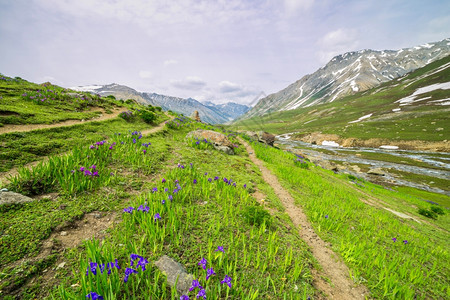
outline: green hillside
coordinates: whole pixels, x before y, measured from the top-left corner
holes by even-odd
[[[0,134],[0,153],[2,161],[1,187],[31,197],[33,202],[0,206],[0,299],[94,299],[96,294],[108,299],[189,299],[265,299],[330,299],[330,292],[340,292],[341,283],[330,280],[327,263],[321,265],[312,252],[310,241],[301,239],[302,229],[294,225],[291,211],[303,211],[329,256],[333,253],[348,269],[341,279],[356,288],[368,289],[365,297],[375,299],[442,299],[450,297],[449,280],[449,197],[409,188],[385,188],[354,177],[325,170],[294,154],[254,142],[243,136],[183,117],[161,112],[158,108],[138,105],[132,102],[97,97],[78,114],[91,110],[124,108],[129,112],[108,120],[78,123],[69,126]],[[24,81],[7,78],[0,81],[1,95],[9,104],[1,110],[16,113],[19,125],[70,120],[69,112],[78,109],[78,102],[61,90],[61,98],[47,104],[38,104],[20,95],[40,87]],[[167,283],[165,275],[153,264],[164,254],[178,261],[194,279],[191,291],[183,296]],[[215,149],[207,142],[186,139],[186,133],[199,128],[225,133],[234,147],[235,155],[229,155]],[[251,159],[248,152],[253,152],[280,182],[279,188],[265,178],[267,173]],[[295,201],[294,207],[286,208],[279,191],[287,191]],[[35,105],[33,117],[20,119],[21,111],[31,113],[30,106]],[[246,151],[245,143],[249,143],[253,151]],[[13,172],[14,176],[5,177],[6,171]],[[54,116],[45,115],[50,109]]]
[[[341,139],[354,138],[363,140],[374,139],[380,139],[388,141],[407,141],[416,140],[437,142],[450,139],[450,132],[448,126],[448,117],[450,110],[447,104],[450,97],[450,89],[434,89],[428,92],[421,93],[415,100],[425,99],[402,106],[396,101],[410,96],[419,89],[437,84],[450,82],[450,55],[413,72],[403,77],[383,84],[373,89],[343,98],[327,104],[311,106],[311,107],[273,113],[260,117],[235,122],[231,128],[238,130],[264,130],[280,134],[280,133],[297,132],[297,136],[301,137],[309,133],[318,132],[325,134],[337,134]],[[360,118],[371,114],[371,116],[356,122]]]

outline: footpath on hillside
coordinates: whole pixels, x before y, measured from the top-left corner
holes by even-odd
[[[318,274],[314,274],[314,280],[318,288],[326,294],[330,299],[341,299],[345,300],[356,299],[363,299],[370,294],[368,290],[364,285],[355,286],[349,275],[349,269],[332,250],[327,247],[326,244],[315,232],[301,208],[296,206],[293,198],[288,191],[283,188],[275,175],[270,170],[265,167],[263,162],[257,158],[251,146],[240,138],[240,142],[244,144],[251,160],[255,164],[260,168],[264,180],[273,188],[286,210],[294,225],[298,228],[300,237],[307,243],[310,248],[313,255],[321,265],[322,269]],[[332,283],[329,283],[322,278],[323,276],[329,279]]]
[[[0,127],[0,134],[4,134],[14,132],[25,132],[42,129],[47,129],[51,128],[60,127],[72,126],[78,124],[84,124],[88,122],[100,121],[104,121],[112,119],[118,117],[120,113],[127,111],[129,109],[122,107],[110,114],[106,114],[101,108],[90,110],[93,111],[98,111],[103,112],[101,116],[87,120],[68,120],[52,124],[36,124],[14,125],[5,125],[2,127]]]
[[[0,173],[0,183],[6,184],[7,178],[16,176],[18,173],[18,168],[14,168],[4,173]],[[121,109],[109,115],[104,115],[96,119],[87,121],[87,122],[94,121],[103,121],[111,119],[116,117],[122,112],[128,109]],[[141,131],[142,135],[146,135],[151,134],[163,129],[166,122],[162,122],[154,127]],[[46,156],[41,159],[27,164],[22,167],[30,168],[35,166],[41,162],[48,160],[49,156]],[[49,125],[45,125],[39,124],[39,126],[52,126],[44,128],[49,128],[71,126],[66,124],[66,122],[54,124]],[[171,120],[175,118],[174,116],[165,113],[169,118]],[[37,129],[45,129],[43,128],[33,128],[35,129],[23,130],[21,131],[31,131]],[[72,120],[67,122],[75,122],[73,125],[80,123],[80,121],[76,121]],[[16,125],[19,126],[34,126],[32,125]],[[0,135],[7,132],[1,132],[1,126],[0,128]],[[66,153],[61,153],[59,155],[63,155]]]

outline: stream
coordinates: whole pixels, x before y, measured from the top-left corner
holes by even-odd
[[[445,152],[441,153],[422,151],[400,150],[396,149],[366,148],[348,147],[321,145],[315,145],[301,141],[291,140],[289,134],[285,134],[276,137],[276,142],[292,150],[296,147],[301,147],[300,151],[312,159],[345,162],[349,164],[363,164],[370,165],[370,169],[377,168],[381,168],[386,171],[385,176],[377,176],[377,179],[393,184],[412,187],[450,196],[450,191],[441,189],[436,187],[431,187],[425,184],[408,181],[389,174],[389,169],[420,175],[424,175],[445,180],[450,180],[450,153]],[[389,162],[381,160],[368,159],[356,156],[363,153],[378,153],[384,155],[398,156],[398,162]],[[372,182],[374,178],[366,173],[356,172],[346,168],[345,172]],[[407,158],[419,161],[426,166],[415,166],[401,163],[402,158]],[[321,152],[321,148],[327,150],[327,153]]]

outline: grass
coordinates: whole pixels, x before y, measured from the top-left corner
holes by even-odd
[[[146,270],[130,275],[128,283],[124,283],[124,269],[129,266],[129,256],[134,253],[153,261],[166,254],[181,262],[194,277],[199,279],[209,298],[244,298],[251,299],[270,298],[304,299],[317,293],[312,284],[311,269],[315,264],[304,243],[295,233],[290,222],[280,209],[276,218],[267,214],[257,222],[254,217],[247,217],[250,211],[265,211],[250,194],[257,189],[267,193],[266,203],[275,210],[281,203],[262,179],[259,170],[251,163],[244,151],[236,151],[237,155],[229,156],[209,147],[202,149],[195,147],[192,142],[184,139],[185,134],[198,126],[183,118],[168,123],[166,131],[142,139],[134,145],[132,139],[140,135],[128,136],[124,133],[110,137],[106,143],[93,149],[87,145],[75,149],[65,156],[52,158],[47,162],[33,168],[30,173],[22,172],[10,185],[11,189],[25,192],[30,180],[47,183],[42,185],[50,188],[39,192],[57,191],[60,196],[56,201],[38,201],[18,207],[10,207],[2,212],[2,243],[10,246],[1,248],[2,289],[7,290],[14,286],[19,287],[28,280],[16,281],[28,277],[22,265],[10,268],[9,264],[23,257],[31,257],[39,253],[40,245],[58,225],[78,219],[92,210],[119,211],[131,206],[135,208],[132,214],[122,213],[121,222],[112,228],[106,240],[102,242],[91,240],[76,251],[68,251],[63,257],[74,271],[58,270],[62,283],[48,294],[42,290],[43,281],[26,287],[22,297],[27,298],[47,296],[58,299],[79,299],[94,291],[111,299],[122,298],[148,299],[148,295],[158,299],[179,299],[175,291],[166,284],[163,275],[151,264],[146,265]],[[116,260],[122,268],[107,274],[85,275],[89,262],[105,263]],[[216,274],[206,282],[204,270],[196,264],[204,256]],[[99,177],[84,176],[77,167],[93,165],[99,170]],[[231,277],[232,288],[220,283],[226,275]],[[135,210],[141,205],[148,205],[149,213]],[[225,253],[213,251],[219,246],[224,246]],[[42,269],[33,264],[37,275],[42,274]],[[148,148],[140,146],[142,142],[151,142]],[[161,219],[155,222],[153,216],[160,213]],[[151,161],[141,161],[145,154]],[[108,149],[115,141],[114,150]],[[97,184],[87,184],[95,179]],[[65,210],[57,209],[65,204]],[[238,150],[243,146],[236,144]]]
[[[319,168],[302,169],[294,167],[292,154],[253,143],[255,152],[280,179],[282,184],[289,190],[299,205],[301,205],[318,234],[333,245],[333,250],[339,254],[350,268],[352,277],[355,282],[364,282],[371,292],[371,296],[377,299],[384,298],[447,298],[450,294],[448,283],[448,229],[449,217],[448,213],[436,221],[425,220],[430,223],[417,224],[413,221],[399,219],[389,212],[365,204],[360,200],[368,197],[386,200],[385,204],[389,207],[389,202],[400,203],[396,208],[403,212],[408,205],[428,205],[414,193],[408,193],[412,189],[402,189],[392,191],[367,182],[351,188],[345,183],[349,178],[344,175],[335,175],[330,171]],[[414,210],[405,210],[411,212],[419,219],[424,219]],[[435,196],[444,199],[448,204],[448,196]],[[422,195],[431,195],[431,193],[422,193]],[[392,238],[398,239],[395,243]],[[406,240],[407,244],[402,243]]]

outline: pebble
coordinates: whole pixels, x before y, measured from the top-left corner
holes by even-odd
[[[60,263],[57,267],[56,270],[64,268],[66,264],[66,262],[64,262]]]
[[[65,231],[63,231],[59,234],[62,236],[67,236],[68,233]]]

